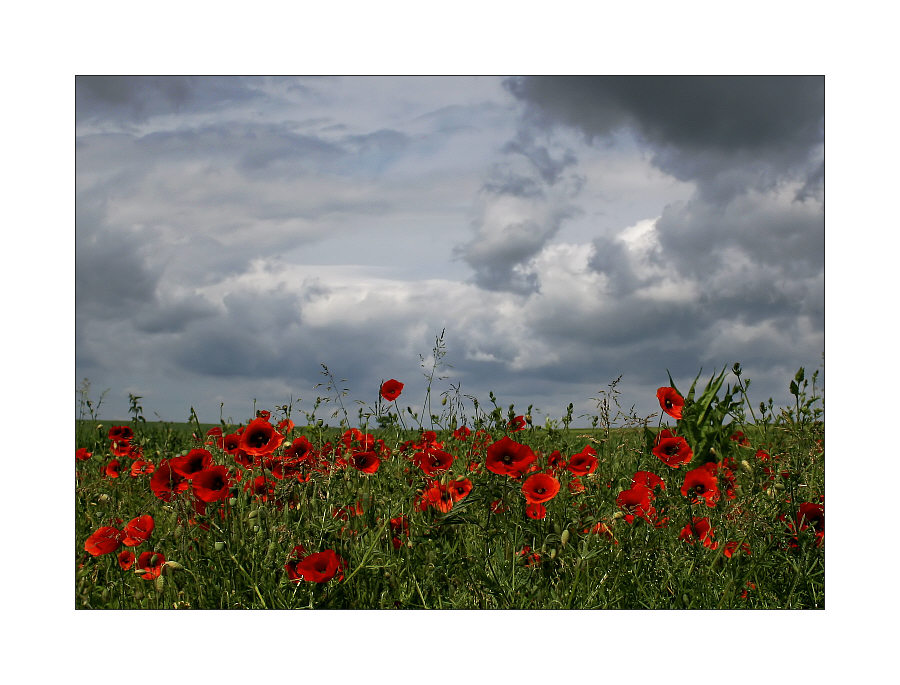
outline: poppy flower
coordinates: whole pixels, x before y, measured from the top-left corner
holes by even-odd
[[[104,526],[95,531],[85,542],[85,551],[94,556],[98,556],[114,552],[119,548],[125,536],[124,532],[112,526]]]
[[[82,461],[88,460],[92,456],[92,452],[88,452],[87,448],[81,448],[76,450],[75,455],[76,459]]]
[[[806,529],[812,527],[815,532],[816,546],[821,545],[824,539],[824,504],[818,503],[806,502],[799,505],[797,517],[797,521],[801,531]]]
[[[432,476],[436,473],[439,473],[450,469],[454,460],[454,456],[440,449],[430,449],[424,452],[419,452],[414,455],[413,460],[428,476]]]
[[[223,436],[221,439],[220,446],[222,450],[231,455],[236,455],[240,448],[240,434],[236,432]]]
[[[144,579],[152,580],[160,576],[163,567],[166,561],[165,557],[162,553],[151,551],[144,551],[138,558],[137,563],[137,567],[145,572],[140,576]]]
[[[471,430],[465,426],[461,426],[452,433],[453,437],[458,440],[463,441],[467,440],[470,434],[471,434]]]
[[[137,477],[140,475],[147,475],[152,474],[155,470],[155,466],[152,461],[142,460],[137,460],[132,465],[130,472],[132,477]]]
[[[381,384],[380,393],[381,397],[390,402],[396,400],[400,395],[403,389],[404,384],[394,379],[391,379]]]
[[[521,415],[515,417],[509,422],[508,426],[511,432],[517,432],[525,429],[527,424],[526,423],[526,419]]]
[[[252,457],[268,455],[275,451],[284,441],[284,436],[276,431],[269,421],[262,418],[258,418],[251,421],[240,435],[239,448],[243,453]]]
[[[167,502],[171,501],[172,497],[178,493],[185,491],[189,485],[188,481],[170,467],[168,460],[164,459],[160,463],[152,475],[150,481],[150,487],[156,497]]]
[[[409,522],[405,515],[402,515],[391,519],[390,518],[389,523],[392,535],[392,545],[396,551],[398,549],[402,546],[401,536],[408,538],[409,536]]]
[[[380,465],[380,460],[375,452],[367,451],[365,452],[358,452],[351,455],[349,462],[354,468],[364,473],[371,474],[376,473]]]
[[[766,451],[762,449],[758,449],[755,454],[756,458],[762,461],[767,461],[770,459],[770,455]]]
[[[708,507],[714,507],[720,496],[716,477],[710,469],[705,466],[701,466],[686,473],[684,483],[681,489],[681,494],[690,498],[692,503],[702,499]]]
[[[295,425],[293,421],[289,419],[284,419],[277,424],[277,430],[285,434],[290,432],[294,429]]]
[[[560,487],[559,481],[551,475],[544,473],[535,473],[527,478],[524,482],[521,489],[528,503],[535,504],[540,504],[549,501],[554,498],[559,491]]]
[[[448,513],[452,508],[455,501],[451,489],[438,482],[434,482],[427,488],[417,500],[417,506],[420,511],[424,511],[431,507],[435,508],[442,513]]]
[[[321,552],[311,554],[298,561],[289,564],[285,567],[292,581],[296,582],[302,579],[309,582],[322,583],[327,582],[337,576],[339,580],[343,580],[343,572],[346,565],[344,561],[334,550],[329,549]]]
[[[130,547],[136,546],[147,540],[154,529],[155,524],[152,516],[148,514],[133,519],[126,524],[123,530],[124,533],[123,544]]]
[[[584,476],[593,473],[597,466],[596,451],[588,446],[584,450],[571,456],[566,464],[566,468],[573,474],[577,476]]]
[[[621,491],[616,498],[616,505],[625,512],[624,518],[627,523],[631,523],[637,518],[642,518],[651,524],[656,514],[655,508],[652,505],[653,495],[651,490],[642,485],[633,485],[631,488]]]
[[[632,485],[641,485],[653,491],[657,486],[664,490],[666,487],[662,478],[652,472],[644,471],[637,471],[632,478]]]
[[[311,458],[314,454],[313,446],[305,436],[301,436],[293,440],[291,444],[284,452],[283,456],[285,460],[293,460],[304,461]]]
[[[224,500],[230,496],[230,480],[227,468],[222,465],[214,465],[195,473],[193,477],[192,484],[194,495],[201,501],[207,503]]]
[[[725,544],[723,551],[724,556],[730,559],[736,551],[740,550],[747,556],[751,556],[751,548],[747,542],[730,541]]]
[[[491,513],[498,514],[507,512],[510,509],[505,505],[504,505],[501,499],[491,501],[490,508]]]
[[[545,518],[547,514],[547,509],[543,504],[537,503],[530,503],[526,508],[525,513],[530,519],[540,520]]]
[[[467,478],[452,481],[447,485],[451,496],[454,502],[458,502],[467,496],[472,491],[473,487],[471,481]]]
[[[618,543],[614,536],[613,531],[607,523],[601,521],[597,523],[592,527],[584,529],[583,533],[590,533],[597,534],[618,545]]]
[[[104,473],[106,477],[111,478],[119,478],[121,470],[121,465],[118,459],[113,459],[105,466]]]
[[[274,482],[268,479],[263,474],[244,484],[244,492],[248,491],[255,497],[264,502],[267,502],[270,495],[274,494]]]
[[[585,491],[585,487],[579,477],[575,477],[570,480],[567,486],[570,493],[576,494]]]
[[[113,441],[110,446],[110,452],[117,457],[128,457],[132,452],[133,447],[130,442],[117,442]]]
[[[680,533],[679,539],[694,545],[695,540],[699,540],[703,543],[704,547],[714,550],[718,548],[718,542],[713,541],[713,534],[714,530],[710,522],[708,517],[693,517],[692,522],[684,527]]]
[[[499,475],[507,475],[513,477],[518,477],[536,460],[536,456],[529,447],[511,440],[507,435],[487,447],[485,465],[488,470]]]
[[[693,452],[683,437],[676,436],[666,429],[662,429],[657,436],[656,441],[656,445],[652,448],[652,453],[669,466],[675,468],[680,468],[681,465],[689,463],[693,457]]]
[[[205,449],[193,449],[183,456],[174,457],[169,460],[170,467],[177,473],[186,478],[190,478],[195,474],[213,465],[213,458],[211,453]]]
[[[673,387],[662,387],[657,390],[657,397],[663,411],[670,416],[678,420],[682,419],[682,412],[684,404],[684,400],[678,392]]]
[[[135,556],[133,552],[129,550],[124,550],[120,552],[117,558],[120,566],[123,570],[129,570],[135,562]]]
[[[116,426],[111,427],[108,433],[108,438],[114,442],[130,442],[134,436],[132,429],[126,425]]]

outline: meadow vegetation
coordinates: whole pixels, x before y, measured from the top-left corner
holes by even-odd
[[[824,609],[824,406],[817,372],[808,378],[803,368],[789,382],[793,405],[751,404],[749,386],[738,364],[678,389],[670,378],[660,380],[659,413],[645,418],[623,407],[616,380],[597,394],[589,428],[573,427],[572,404],[563,416],[536,426],[528,410],[503,407],[492,392],[487,407],[455,386],[431,397],[441,376],[442,340],[437,338],[433,356],[422,360],[428,387],[420,405],[408,406],[403,383],[390,379],[373,388],[374,404],[356,404],[326,366],[312,406],[303,412],[294,404],[260,409],[246,420],[201,424],[192,410],[188,424],[146,422],[139,397],[131,396],[131,420],[112,422],[100,419],[98,402],[82,386],[76,423],[75,500],[76,548],[75,607],[90,609]]]

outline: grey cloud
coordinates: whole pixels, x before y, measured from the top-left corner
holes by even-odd
[[[533,77],[510,79],[504,83],[511,93],[533,107],[532,115],[542,123],[559,122],[576,128],[591,138],[606,136],[625,127],[633,129],[656,153],[655,161],[664,170],[681,179],[709,178],[726,169],[744,165],[747,159],[764,159],[768,165],[779,171],[785,171],[797,164],[805,164],[811,150],[822,142],[824,121],[824,77],[756,76],[702,76],[648,77]]]
[[[141,122],[154,115],[216,110],[231,105],[250,102],[263,96],[258,87],[261,81],[242,77],[146,76],[77,76],[76,81],[76,123],[107,120],[120,123]]]

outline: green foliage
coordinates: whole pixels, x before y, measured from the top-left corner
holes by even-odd
[[[698,389],[699,374],[689,389],[677,432],[687,438],[699,460],[718,461],[720,489],[734,488],[713,507],[692,503],[680,493],[686,469],[669,468],[650,452],[657,433],[646,420],[620,408],[615,381],[601,398],[594,429],[571,429],[571,407],[565,417],[512,433],[508,422],[517,413],[490,393],[491,412],[452,386],[434,420],[436,439],[457,458],[440,483],[469,477],[473,491],[445,513],[415,506],[428,480],[400,448],[403,441],[421,439],[422,430],[408,430],[379,402],[358,417],[391,451],[376,473],[368,476],[349,467],[311,475],[310,480],[273,479],[273,491],[264,501],[244,488],[255,476],[272,474],[263,464],[245,471],[226,500],[198,512],[187,494],[166,502],[154,497],[146,475],[130,476],[128,463],[118,479],[104,476],[104,467],[113,457],[107,436],[111,424],[89,419],[76,422],[76,445],[94,453],[89,460],[76,462],[76,548],[75,603],[77,608],[322,609],[612,609],[824,608],[824,546],[812,527],[797,526],[800,504],[819,502],[824,493],[824,428],[817,374],[808,379],[802,369],[792,381],[793,406],[780,411],[765,405],[754,421],[746,382],[735,367],[735,387],[726,386],[724,370]],[[565,469],[555,471],[561,487],[542,520],[526,518],[522,482],[484,470],[484,451],[474,445],[475,429],[491,430],[491,442],[505,435],[534,449],[542,471],[549,471],[548,458],[557,449],[565,459],[589,446],[596,450],[597,470],[579,478]],[[119,525],[147,513],[156,523],[150,539],[132,550],[161,552],[173,564],[155,581],[119,567],[115,553],[94,557],[85,552],[85,540],[101,526]],[[144,458],[156,463],[202,446],[213,454],[215,462],[233,467],[235,461],[204,436],[216,424],[227,434],[239,428],[231,422],[201,424],[192,408],[189,423],[131,422]],[[348,417],[341,411],[345,390],[328,374],[328,394],[306,413],[307,423],[287,435],[285,444],[304,434],[318,449],[339,444]],[[344,581],[291,583],[284,569],[296,544],[311,552],[334,549],[347,563]],[[654,498],[657,525],[640,518],[628,524],[615,500],[639,470],[659,474],[666,484]],[[682,530],[696,517],[709,517],[717,547],[682,541]],[[390,520],[403,515],[409,522],[409,535],[395,542]],[[315,415],[320,405],[334,406],[340,426],[329,426]],[[747,543],[750,552],[724,556],[726,542]],[[462,424],[474,430],[467,441],[453,439],[452,431]],[[747,435],[749,446],[730,439],[737,427]],[[277,408],[289,418],[293,406]],[[609,533],[591,531],[602,523]],[[740,467],[725,467],[725,456]],[[483,466],[470,472],[471,461]]]

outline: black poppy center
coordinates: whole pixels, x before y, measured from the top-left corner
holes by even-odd
[[[511,464],[513,460],[513,459],[512,455],[508,454],[504,454],[501,458],[501,461],[505,464]]]
[[[248,442],[252,447],[257,448],[263,447],[268,442],[268,438],[266,434],[261,432],[255,432],[249,437]]]

